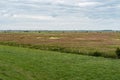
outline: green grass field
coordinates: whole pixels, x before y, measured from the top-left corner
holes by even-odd
[[[6,46],[0,46],[0,80],[119,80],[120,78],[120,60],[118,59],[112,59],[100,57],[85,56],[81,55],[71,54],[56,52],[48,51],[44,51],[32,49],[16,47]]]

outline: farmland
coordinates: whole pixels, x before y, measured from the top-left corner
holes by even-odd
[[[120,78],[120,60],[118,59],[112,59],[100,57],[85,56],[83,55],[69,54],[57,52],[51,51],[47,51],[32,49],[18,47],[6,46],[0,46],[0,80],[119,80]]]
[[[118,32],[43,32],[39,33],[35,32],[37,33],[0,33],[0,44],[5,45],[15,45],[15,43],[17,47],[18,45],[22,46],[23,45],[27,47],[39,49],[45,50],[49,50],[62,52],[71,53],[82,54],[89,55],[93,55],[93,53],[98,52],[100,53],[100,56],[114,58],[116,57],[115,51],[118,46],[119,48],[120,42],[120,33]]]

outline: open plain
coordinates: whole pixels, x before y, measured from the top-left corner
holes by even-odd
[[[30,46],[34,46],[32,48],[42,49],[45,50],[49,50],[63,52],[73,53],[82,54],[93,55],[93,53],[98,52],[99,52],[101,56],[106,57],[116,57],[115,51],[118,46],[119,48],[120,42],[120,33],[118,32],[43,32],[39,33],[35,32],[37,33],[0,33],[0,40],[1,44],[7,44],[9,43],[11,45],[15,43],[16,44],[22,44]]]

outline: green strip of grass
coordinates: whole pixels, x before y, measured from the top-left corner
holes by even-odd
[[[119,80],[120,78],[120,60],[118,59],[110,59],[99,57],[99,58],[87,56],[71,54],[61,53],[60,52],[44,51],[32,49],[23,48],[19,47],[5,46],[0,46],[0,80]]]

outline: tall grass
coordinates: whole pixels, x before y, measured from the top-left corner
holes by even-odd
[[[65,47],[63,47],[55,45],[36,45],[28,44],[24,44],[13,42],[0,42],[1,45],[16,46],[17,47],[23,47],[35,49],[46,50],[51,51],[55,51],[65,53],[63,52],[68,53],[77,54],[86,55],[99,57],[112,58],[116,58],[117,55],[113,53],[112,55],[104,52],[95,51],[95,52],[84,52],[79,50],[81,49],[76,49]],[[87,49],[85,50],[87,51]]]

